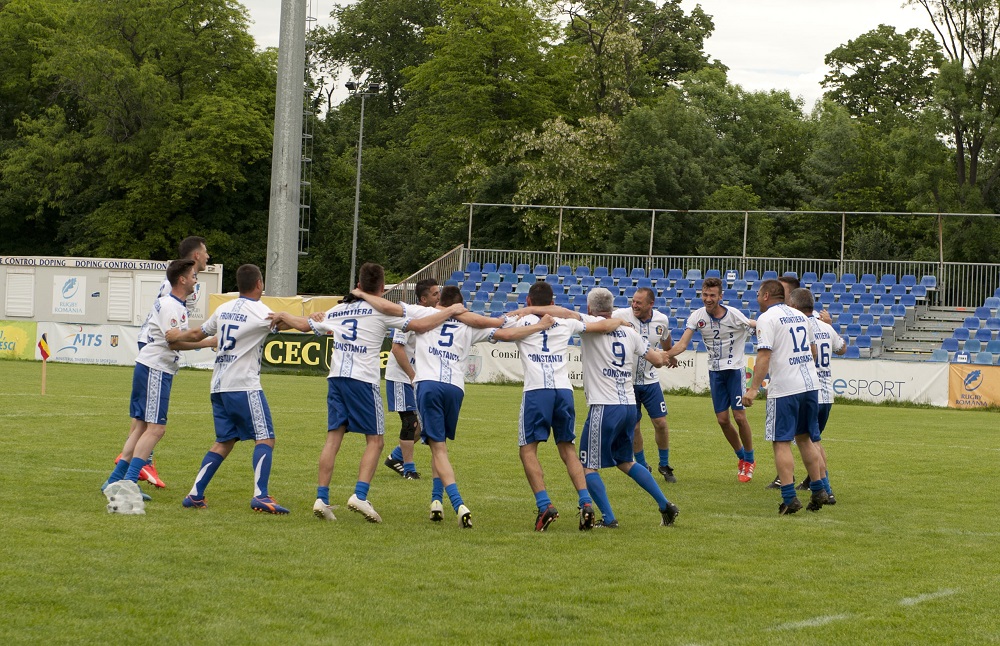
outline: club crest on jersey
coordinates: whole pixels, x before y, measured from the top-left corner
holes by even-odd
[[[182,313],[181,316],[180,320],[182,323],[186,321],[187,320],[186,313]]]
[[[698,328],[703,328],[706,326],[706,322],[703,320],[699,320],[697,323]]]
[[[661,324],[655,326],[655,332],[656,336],[661,337],[663,334],[664,330],[664,326]]]
[[[170,322],[170,326],[172,327],[176,327],[178,326],[178,322],[176,318],[171,318]]]

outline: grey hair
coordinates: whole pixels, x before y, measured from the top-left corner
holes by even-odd
[[[599,287],[590,290],[587,295],[587,300],[588,310],[591,314],[598,313],[609,313],[613,311],[613,297],[611,293],[607,288]]]
[[[788,305],[806,313],[811,313],[814,308],[815,301],[812,293],[809,289],[803,288],[796,288],[791,291]]]

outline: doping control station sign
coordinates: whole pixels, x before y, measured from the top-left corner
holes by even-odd
[[[992,406],[1000,406],[1000,367],[996,366],[951,363],[949,374],[949,407],[962,409],[981,408]]]

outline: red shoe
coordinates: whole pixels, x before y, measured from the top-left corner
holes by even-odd
[[[738,472],[737,474],[739,479],[743,479],[742,478],[744,474],[745,466],[745,462],[743,459],[739,459],[738,466]]]
[[[154,464],[151,462],[140,470],[139,480],[144,480],[158,488],[165,488],[165,484],[159,477]]]
[[[755,468],[755,462],[743,462],[743,469],[742,473],[738,476],[739,482],[751,482]]]

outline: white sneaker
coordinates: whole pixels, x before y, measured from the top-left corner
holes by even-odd
[[[443,506],[441,501],[437,500],[433,500],[430,507],[430,520],[432,521],[439,522],[443,520]]]
[[[458,509],[456,512],[458,523],[461,528],[472,528],[471,512],[468,507],[463,504]]]
[[[337,520],[330,505],[326,504],[322,500],[317,498],[313,506],[313,514],[321,520],[332,521]]]
[[[348,509],[362,514],[369,522],[378,523],[382,522],[380,515],[375,511],[371,503],[366,500],[361,500],[353,493],[347,504]]]

